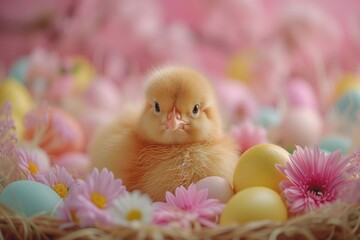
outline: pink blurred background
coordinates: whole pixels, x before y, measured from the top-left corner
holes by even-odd
[[[278,125],[288,129],[288,136],[300,133],[292,131],[307,121],[313,128],[305,129],[300,137],[304,144],[313,143],[326,133],[338,131],[329,111],[343,92],[338,83],[351,76],[350,88],[360,85],[360,0],[306,0],[302,1],[276,0],[234,0],[228,1],[200,0],[196,1],[154,0],[143,1],[137,0],[58,0],[0,0],[0,71],[1,81],[10,75],[25,84],[37,102],[47,101],[64,109],[74,115],[90,136],[95,128],[111,119],[128,102],[135,102],[142,97],[140,89],[146,72],[165,63],[180,63],[196,67],[210,77],[216,87],[227,128],[232,129],[237,138],[243,135],[254,140],[252,144],[270,139],[281,143],[294,141],[274,133],[268,126]],[[277,110],[272,123],[261,123],[267,132],[254,125],[265,106]],[[290,123],[282,123],[291,110],[291,116],[301,116]],[[297,111],[297,108],[305,108],[310,111]],[[241,120],[252,120],[244,125]]]
[[[360,35],[360,3],[356,0],[338,0],[299,1],[277,0],[263,1],[259,0],[217,1],[202,0],[198,1],[151,0],[147,1],[113,0],[103,1],[99,0],[59,1],[35,0],[28,1],[16,0],[2,0],[0,4],[0,63],[7,68],[19,57],[30,52],[36,47],[40,47],[63,54],[84,54],[93,61],[100,59],[97,68],[106,67],[107,60],[117,58],[129,65],[138,67],[142,70],[165,60],[175,60],[198,65],[214,73],[225,74],[225,68],[230,57],[243,51],[248,48],[279,48],[288,52],[290,47],[293,53],[311,42],[323,57],[336,55],[336,58],[328,60],[338,63],[344,68],[358,68],[357,56],[359,55]]]

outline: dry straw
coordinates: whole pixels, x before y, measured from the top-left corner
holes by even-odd
[[[80,228],[77,226],[71,226],[56,219],[41,215],[29,218],[27,218],[18,213],[12,211],[3,205],[0,205],[0,239],[60,239],[64,240],[81,239],[98,239],[102,240],[113,239],[268,239],[272,240],[277,239],[306,239],[310,240],[325,239],[360,239],[360,204],[350,205],[342,203],[336,203],[307,214],[292,218],[283,223],[277,223],[266,221],[262,221],[254,222],[244,225],[221,226],[213,229],[201,229],[198,225],[194,224],[194,229],[190,231],[177,230],[156,226],[143,226],[135,228],[113,227]]]

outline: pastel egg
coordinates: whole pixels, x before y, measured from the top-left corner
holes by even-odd
[[[288,216],[286,207],[279,194],[271,189],[264,187],[252,187],[241,191],[235,194],[229,201],[225,207],[223,212],[220,218],[220,225],[237,224],[244,224],[252,221],[269,220],[274,221],[278,221],[282,222],[287,220]]]
[[[258,113],[255,120],[257,124],[259,124],[268,129],[275,127],[280,123],[281,117],[279,112],[274,108],[266,107],[268,108],[262,108]]]
[[[69,152],[82,150],[84,146],[84,134],[82,128],[75,118],[63,110],[53,107],[43,107],[45,106],[32,110],[27,117],[27,122],[26,126],[25,139],[31,140],[37,137],[38,145],[48,153],[50,157],[58,156],[65,153]],[[41,135],[36,135],[41,132]]]
[[[13,78],[22,83],[24,83],[26,82],[27,74],[29,67],[29,59],[26,57],[21,57],[13,64],[9,72],[9,76]]]
[[[104,125],[109,123],[114,120],[114,111],[104,110],[93,108],[90,106],[86,106],[79,111],[79,114],[77,118],[81,125],[84,130],[85,140],[85,148],[88,147],[91,142],[92,137],[99,128]]]
[[[73,61],[73,67],[72,72],[71,74],[74,79],[74,90],[76,93],[80,93],[84,91],[88,86],[93,79],[95,72],[94,68],[91,64],[86,58],[78,56],[73,56],[71,60]]]
[[[234,171],[233,184],[235,192],[238,192],[247,188],[257,186],[262,186],[270,188],[274,190],[279,193],[281,193],[279,185],[280,182],[286,179],[283,173],[282,173],[276,169],[276,164],[283,165],[289,160],[289,153],[284,149],[276,145],[272,144],[259,144],[252,147],[246,151],[241,155]]]
[[[341,150],[343,155],[345,155],[352,144],[352,140],[349,138],[345,136],[337,135],[330,135],[332,136],[327,136],[323,138],[319,141],[319,146],[321,150],[329,152],[334,152],[338,150]]]
[[[296,145],[305,146],[310,146],[317,143],[321,136],[322,132],[322,121],[321,117],[318,112],[308,108],[292,108],[287,110],[278,128],[278,135],[281,145],[287,148],[292,148]]]
[[[349,73],[342,75],[336,87],[335,88],[334,99],[337,100],[342,96],[343,96],[349,91],[356,90],[360,91],[360,76],[356,74],[350,73]]]
[[[304,80],[299,78],[298,78],[290,80],[287,84],[286,91],[285,91],[287,98],[288,102],[290,106],[299,107],[310,108],[314,110],[318,110],[318,104],[317,99],[316,99],[314,90],[310,84]]]
[[[119,108],[120,102],[120,97],[119,92],[116,87],[114,83],[109,80],[100,78],[95,81],[89,86],[85,92],[85,99],[88,105],[92,108],[99,108],[103,110],[108,110],[112,111],[118,108]]]
[[[1,83],[0,86],[0,105],[1,107],[6,100],[10,101],[13,107],[13,113],[19,115],[19,117],[22,117],[29,111],[33,108],[34,103],[31,95],[24,85],[13,79],[7,79]]]
[[[10,184],[4,188],[0,195],[0,203],[10,207],[28,217],[35,216],[33,215],[44,213],[51,215],[55,212],[56,209],[62,201],[58,194],[50,188],[44,184],[33,181],[22,180],[20,181],[16,181]]]
[[[196,185],[197,190],[202,189],[208,189],[208,198],[218,199],[220,202],[225,203],[234,195],[234,192],[231,186],[226,179],[223,178],[218,176],[211,176],[202,179],[198,181],[195,185]]]
[[[252,51],[248,50],[244,52],[244,53],[236,55],[230,59],[230,60],[228,68],[228,76],[234,79],[240,80],[247,83],[252,81],[253,76],[252,71],[252,66],[254,63],[255,55]]]
[[[336,111],[339,118],[342,118],[348,120],[352,122],[359,121],[360,119],[360,90],[352,90],[345,93],[336,104]]]
[[[85,154],[81,152],[68,152],[58,157],[53,159],[53,163],[57,165],[63,166],[69,172],[74,176],[80,177],[84,176],[90,172],[91,168],[91,164],[88,156]]]

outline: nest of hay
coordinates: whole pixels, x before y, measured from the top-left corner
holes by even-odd
[[[315,239],[360,239],[360,205],[356,204],[350,205],[342,203],[337,203],[321,208],[313,212],[289,219],[288,221],[281,223],[266,221],[253,222],[243,225],[220,226],[212,229],[207,229],[196,227],[191,230],[186,230],[167,228],[151,225],[134,228],[100,226],[92,228],[81,228],[76,225],[69,226],[69,224],[60,221],[60,220],[43,215],[27,218],[20,214],[15,212],[3,205],[0,205],[0,239],[62,239],[66,240],[75,239]]]

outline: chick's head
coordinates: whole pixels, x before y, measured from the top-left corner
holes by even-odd
[[[154,71],[149,77],[147,84],[146,97],[147,102],[141,117],[139,125],[140,133],[144,138],[153,142],[164,144],[182,144],[214,140],[220,137],[222,133],[222,128],[217,106],[215,95],[211,85],[205,77],[196,71],[185,67],[167,67],[162,69]]]

